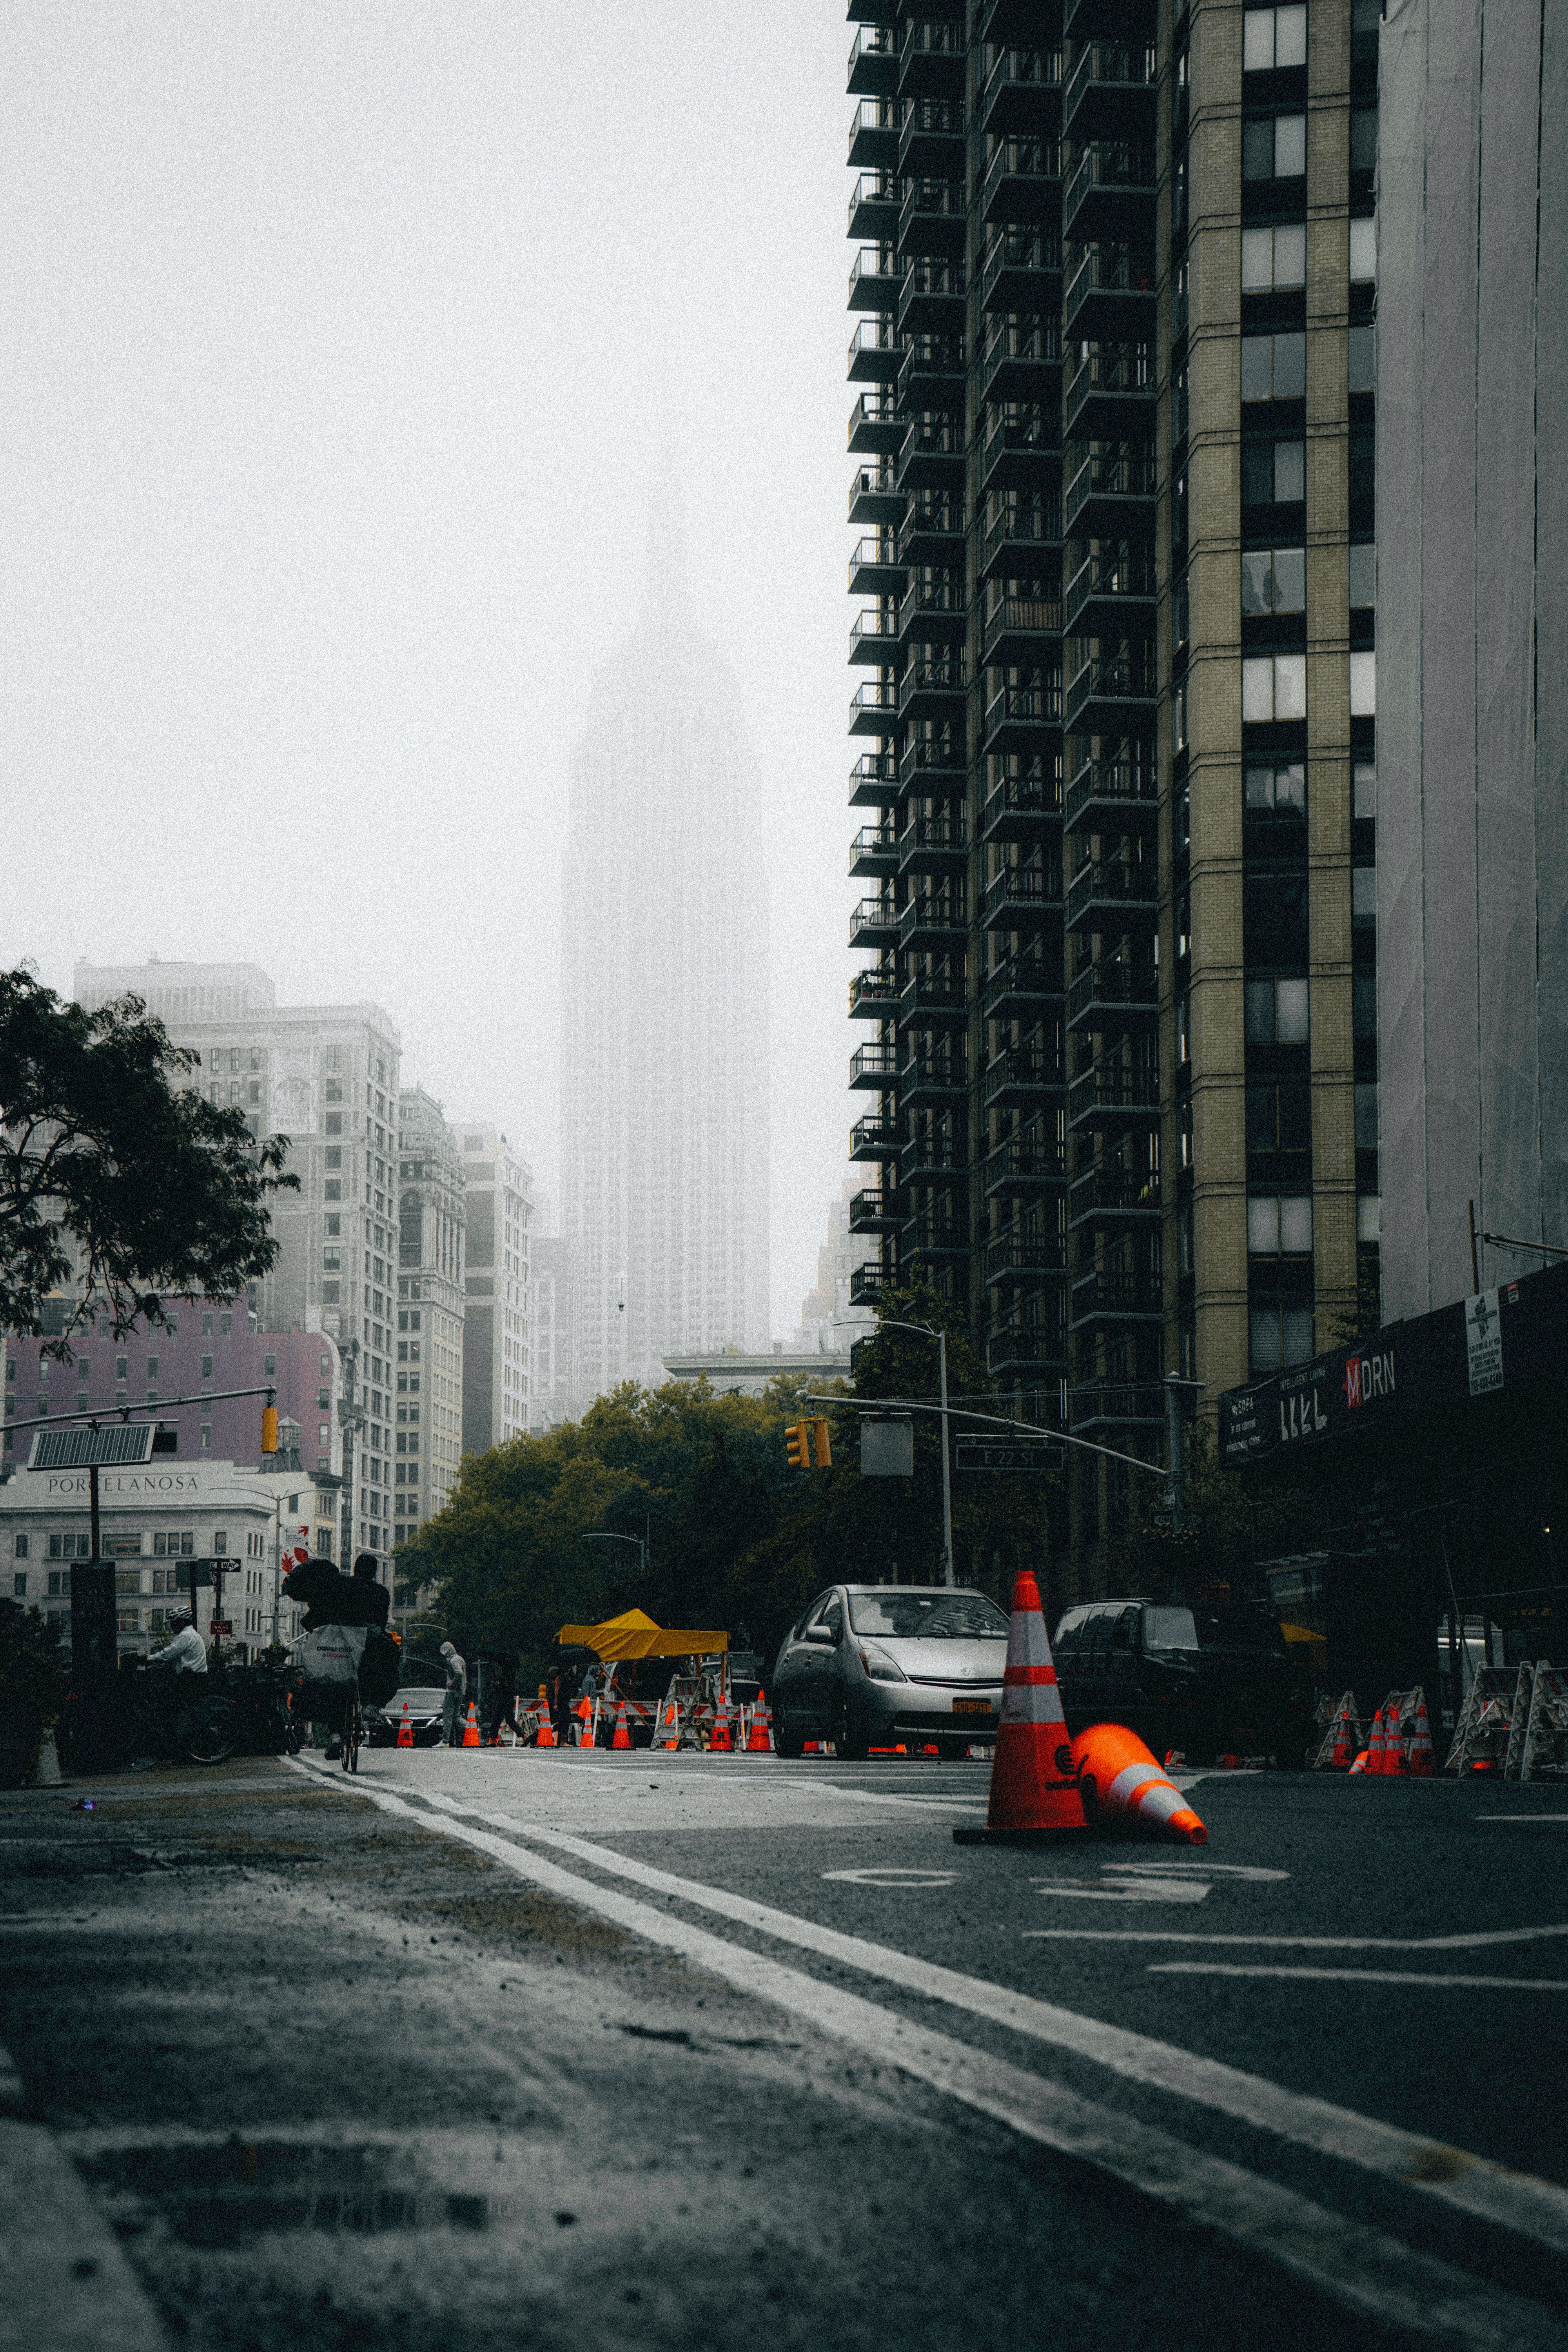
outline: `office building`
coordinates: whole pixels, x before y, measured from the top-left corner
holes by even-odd
[[[440,1103],[419,1086],[402,1088],[398,1103],[398,1258],[392,1512],[394,1546],[411,1540],[424,1521],[445,1506],[456,1479],[461,1427],[464,1347],[466,1211],[464,1170]]]
[[[880,1251],[873,1233],[850,1228],[853,1204],[875,1176],[875,1170],[857,1172],[842,1183],[840,1199],[828,1204],[826,1242],[819,1248],[816,1283],[802,1301],[801,1322],[794,1336],[795,1349],[816,1352],[848,1348],[856,1336],[875,1325],[875,1308],[860,1287],[868,1280],[879,1287]],[[860,1274],[863,1267],[870,1269],[869,1277]]]
[[[253,1133],[284,1137],[300,1189],[274,1195],[270,1213],[281,1253],[270,1274],[251,1286],[249,1307],[258,1329],[326,1333],[343,1360],[351,1475],[344,1490],[341,1543],[384,1550],[393,1538],[392,1379],[397,1244],[395,1199],[400,1034],[374,1003],[279,1007],[271,982],[254,966],[154,962],[143,967],[76,964],[75,1000],[89,1008],[132,989],[158,1009],[174,1041],[202,1056],[188,1083],[205,1086],[212,1101],[241,1108]]]
[[[963,1304],[994,1376],[1028,1410],[1123,1454],[1162,1458],[1165,1374],[1204,1382],[1195,1398],[1312,1352],[1354,1301],[1377,1247],[1373,678],[1377,0],[1228,8],[1162,0],[972,0],[942,16],[859,0],[852,52],[850,345],[855,696],[852,869],[869,885],[852,919],[851,1014],[870,1025],[850,1067],[868,1100],[850,1150],[883,1169],[850,1223],[882,1235],[882,1276],[921,1274]],[[1071,1468],[1068,1591],[1097,1591],[1107,1543],[1143,1475],[1085,1453]]]
[[[698,628],[687,583],[683,509],[668,465],[651,502],[647,583],[637,632],[594,678],[584,736],[573,749],[569,845],[563,866],[563,1230],[582,1250],[582,1396],[586,1400],[628,1379],[657,1386],[668,1349],[769,1345],[768,898],[760,849],[760,782],[735,677],[715,644]]]
[[[531,1241],[531,1352],[533,1390],[530,1428],[537,1435],[578,1417],[582,1408],[579,1399],[579,1370],[582,1348],[582,1286],[580,1244],[566,1236],[536,1235]]]
[[[1568,470],[1568,161],[1561,129],[1568,96],[1568,16],[1561,1],[1483,12],[1477,0],[1406,0],[1383,29],[1379,152],[1378,481],[1379,551],[1377,917],[1384,1318],[1413,1318],[1551,1262],[1530,1244],[1568,1247],[1568,543],[1559,526]]]
[[[533,1196],[532,1170],[491,1122],[455,1121],[450,1130],[463,1172],[466,1209],[464,1323],[460,1333],[461,1377],[452,1423],[458,1442],[450,1455],[454,1465],[464,1453],[480,1453],[526,1433],[529,1421],[530,1380],[529,1280]]]

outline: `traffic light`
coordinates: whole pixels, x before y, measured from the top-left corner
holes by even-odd
[[[829,1423],[826,1418],[819,1418],[814,1423],[816,1453],[816,1466],[820,1468],[830,1467],[832,1463]]]
[[[811,1423],[804,1420],[794,1424],[787,1425],[785,1431],[787,1457],[790,1466],[810,1469],[812,1465],[811,1443]]]
[[[264,1454],[277,1454],[279,1444],[279,1415],[276,1406],[269,1403],[263,1408],[260,1451]]]

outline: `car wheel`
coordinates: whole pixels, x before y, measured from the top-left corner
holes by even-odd
[[[833,1743],[837,1756],[841,1760],[864,1760],[868,1755],[868,1742],[863,1738],[857,1738],[852,1730],[847,1695],[841,1687],[836,1690],[833,1705]]]
[[[775,1700],[773,1711],[773,1730],[774,1748],[777,1756],[789,1760],[798,1760],[804,1753],[804,1735],[792,1727],[781,1705]]]

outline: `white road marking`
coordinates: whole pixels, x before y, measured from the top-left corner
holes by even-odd
[[[1568,1813],[1546,1814],[1482,1815],[1472,1817],[1479,1822],[1568,1822]]]
[[[1148,1973],[1281,1979],[1440,1988],[1455,1987],[1562,1992],[1568,1991],[1568,1980],[1530,1979],[1482,1974],[1430,1974],[1417,1971],[1316,1968],[1176,1961],[1151,1964]]]
[[[1509,1945],[1568,1936],[1568,1924],[1519,1929],[1478,1931],[1423,1938],[1279,1934],[1215,1933],[1157,1930],[1127,1931],[1054,1928],[1020,1931],[1030,1939],[1117,1941],[1124,1943],[1200,1943],[1204,1946],[1431,1952]]]
[[[896,2067],[1014,2130],[1136,2188],[1285,2267],[1354,2313],[1475,2352],[1562,2352],[1558,2320],[1535,2305],[1246,2171],[1088,2101],[954,2039],[921,2028],[884,2008],[556,1866],[529,1848],[454,1819],[427,1816],[393,1794],[370,1787],[354,1792],[437,1835],[457,1837],[559,1896],[611,1920],[633,1935],[678,1952],[731,1983],[850,2043],[867,2058]]]
[[[1098,1885],[1089,1881],[1047,1880],[1037,1882],[1037,1894],[1094,1901],[1125,1903],[1132,1902],[1199,1903],[1209,1895],[1209,1883],[1187,1878],[1158,1878],[1152,1876],[1130,1877],[1126,1882]]]
[[[1252,1882],[1287,1882],[1290,1873],[1269,1868],[1230,1864],[1193,1857],[1163,1855],[1154,1859],[1108,1861],[1102,1865],[1106,1872],[1150,1874],[1163,1876],[1189,1872],[1208,1878],[1226,1877]]]
[[[1568,2190],[1485,2159],[1191,2053],[702,1884],[677,1876],[563,1832],[533,1829],[506,1814],[468,1809],[501,1829],[570,1853],[592,1865],[959,2008],[1099,2063],[1125,2077],[1192,2099],[1323,2154],[1418,2188],[1447,2202],[1568,2253]]]
[[[921,1809],[957,1810],[984,1815],[988,1809],[985,1801],[975,1799],[930,1797],[914,1798],[847,1788],[838,1784],[819,1780],[804,1783],[809,1789],[826,1791],[849,1801],[876,1805],[889,1805]]]
[[[894,1888],[918,1888],[946,1885],[955,1883],[958,1873],[895,1868],[836,1869],[819,1874],[825,1880]]]

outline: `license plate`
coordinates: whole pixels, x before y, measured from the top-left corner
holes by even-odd
[[[952,1703],[952,1712],[992,1715],[991,1702],[984,1700],[955,1699]]]

